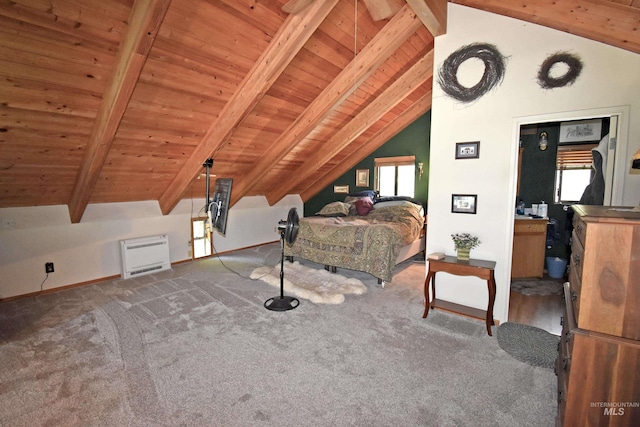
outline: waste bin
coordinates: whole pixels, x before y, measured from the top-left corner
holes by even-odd
[[[566,270],[567,264],[567,260],[562,258],[556,257],[546,257],[548,275],[552,278],[559,279],[563,278]]]

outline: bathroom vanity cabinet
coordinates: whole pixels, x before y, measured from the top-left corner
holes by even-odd
[[[563,328],[555,370],[558,377],[558,426],[637,426],[640,419],[640,309],[640,215],[640,211],[620,210],[611,207],[573,205],[574,215],[569,281],[564,286],[565,309],[562,324]]]
[[[514,226],[513,251],[512,260],[511,278],[543,277],[544,267],[547,224],[547,219],[515,219]]]

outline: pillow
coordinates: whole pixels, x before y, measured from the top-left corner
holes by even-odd
[[[390,200],[388,201],[377,202],[373,205],[373,209],[377,209],[394,206],[403,206],[410,207],[414,209],[418,210],[422,209],[421,205],[405,200]]]
[[[363,199],[372,201],[373,202],[375,200],[367,196],[355,197],[357,196],[346,196],[344,200],[344,203],[347,203],[352,204],[359,200]]]
[[[372,209],[373,211],[374,206],[373,202],[370,199],[366,198],[361,198],[354,203],[357,214],[361,216],[366,216]]]
[[[376,197],[378,193],[374,190],[363,190],[358,192],[349,194],[348,197],[352,197],[356,198],[367,197],[371,198],[373,201]]]
[[[394,201],[408,201],[416,204],[422,206],[422,202],[414,198],[407,196],[385,196],[383,197],[379,197],[374,200],[375,203]]]
[[[373,204],[373,199],[367,196],[359,196],[361,197],[353,196],[350,195],[345,197],[344,202],[345,203],[349,204],[350,208],[349,210],[349,214],[350,216],[354,216],[359,215],[356,209],[355,203],[360,200],[362,200],[371,201]]]
[[[394,206],[407,207],[413,209],[417,211],[421,217],[425,217],[425,210],[423,206],[419,204],[406,200],[393,200],[391,201],[387,201],[375,203],[373,207],[374,210],[383,208],[394,207]]]
[[[349,204],[337,201],[328,204],[323,207],[320,211],[315,214],[321,216],[332,217],[347,216],[349,213]]]

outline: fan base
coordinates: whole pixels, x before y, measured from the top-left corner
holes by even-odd
[[[294,309],[299,305],[299,300],[293,297],[285,296],[281,297],[279,296],[268,299],[264,304],[264,307],[270,310],[275,311],[286,311]]]

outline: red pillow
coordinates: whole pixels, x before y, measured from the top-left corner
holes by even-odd
[[[373,208],[373,203],[370,199],[366,198],[364,198],[357,200],[354,204],[358,215],[362,216],[366,216]]]

